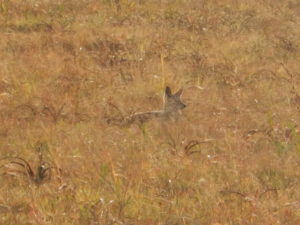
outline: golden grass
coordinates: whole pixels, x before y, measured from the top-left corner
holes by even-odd
[[[179,224],[240,225],[251,224],[299,224],[300,218],[299,164],[300,142],[298,127],[300,120],[300,72],[300,29],[300,3],[296,0],[285,1],[275,0],[244,1],[154,0],[114,0],[66,1],[0,0],[0,140],[1,157],[22,157],[35,169],[40,164],[37,150],[42,145],[44,159],[53,167],[51,179],[41,183],[21,172],[25,169],[16,163],[8,164],[7,160],[1,160],[0,224],[141,224],[172,225]],[[161,108],[164,85],[170,85],[174,90],[184,86],[183,102],[188,105],[179,121],[163,124],[158,121],[151,121],[141,126],[120,127],[107,124],[107,118],[118,118],[136,112]]]

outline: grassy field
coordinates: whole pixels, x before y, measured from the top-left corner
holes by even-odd
[[[300,2],[296,0],[250,0],[246,1],[230,0],[58,0],[0,0],[0,174],[0,224],[11,225],[121,224],[128,225],[276,225],[300,225],[300,135],[299,131],[300,111]],[[182,101],[187,105],[179,120],[166,122],[153,120],[141,125],[123,127],[108,122],[119,120],[132,113],[162,108],[164,88],[167,84],[174,90],[184,87]]]

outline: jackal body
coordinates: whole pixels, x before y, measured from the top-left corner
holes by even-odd
[[[180,111],[186,107],[186,105],[181,101],[181,97],[183,90],[182,88],[179,90],[174,94],[172,94],[171,89],[167,86],[165,90],[165,100],[164,105],[162,110],[136,113],[132,115],[125,118],[123,122],[123,125],[130,125],[134,123],[143,123],[154,118],[158,118],[164,120],[171,119],[177,116]]]

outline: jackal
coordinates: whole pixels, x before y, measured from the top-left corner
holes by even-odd
[[[162,110],[154,111],[142,112],[136,113],[127,117],[124,118],[121,125],[123,125],[127,126],[132,124],[135,123],[139,124],[144,123],[154,118],[158,118],[164,120],[166,120],[176,118],[181,110],[185,108],[186,106],[181,100],[181,96],[183,91],[183,87],[174,94],[172,94],[170,87],[167,86],[165,90],[165,94],[164,105]]]

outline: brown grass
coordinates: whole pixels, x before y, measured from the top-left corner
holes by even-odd
[[[300,121],[300,28],[300,3],[296,0],[203,1],[197,0],[102,0],[78,1],[70,0],[34,1],[0,0],[0,141],[1,159],[0,224],[72,224],[193,225],[300,224],[300,194],[300,136],[298,128]],[[106,124],[107,118],[118,118],[140,111],[159,109],[162,104],[162,95],[165,84],[177,89],[184,87],[183,102],[188,105],[179,121],[163,124],[159,121],[151,121],[141,126],[121,127]],[[43,159],[50,168],[51,176],[46,182],[35,182],[37,174],[30,175],[24,166],[7,162],[8,157],[18,157],[27,162],[34,172],[41,164],[37,152],[38,146],[43,146]]]

